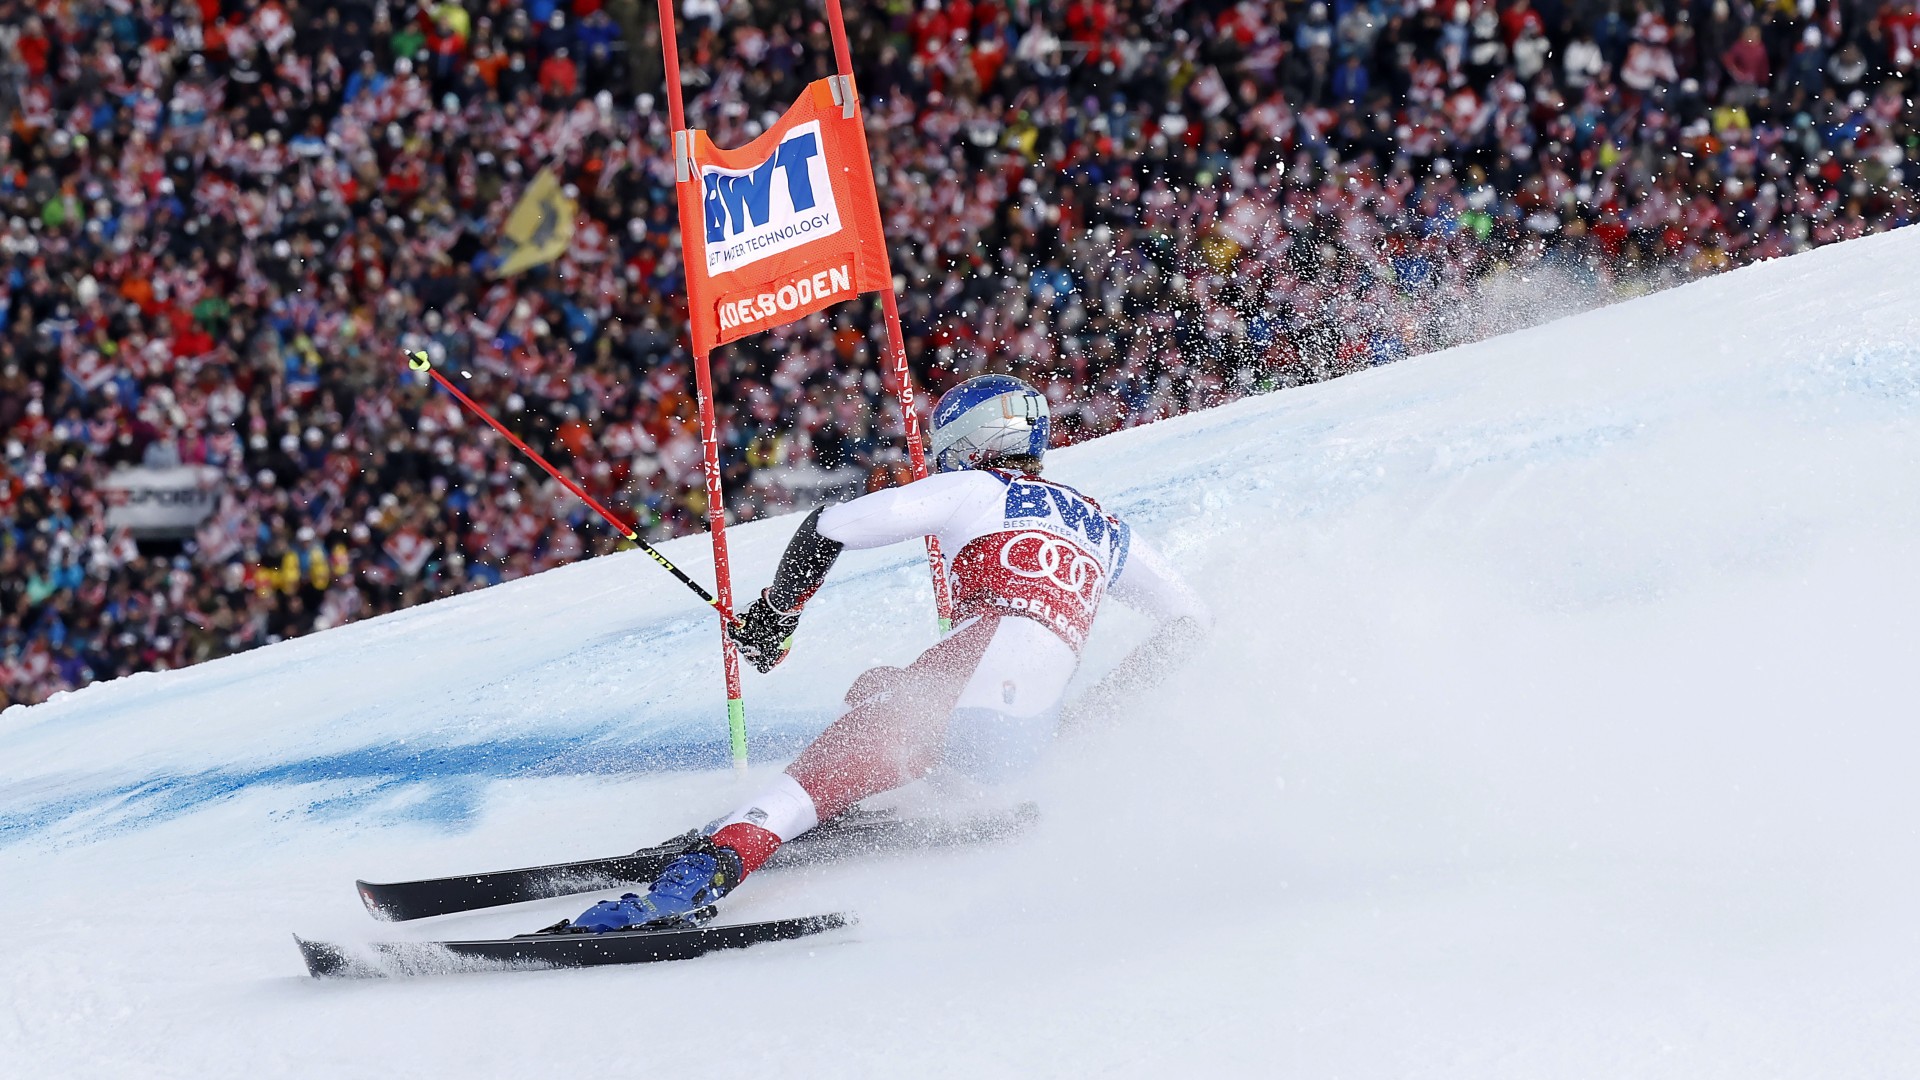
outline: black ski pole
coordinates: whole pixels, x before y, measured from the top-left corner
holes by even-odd
[[[408,354],[409,365],[413,370],[427,373],[456,398],[611,524],[627,539],[632,542],[719,613],[728,622],[734,621],[731,613],[722,609],[718,601],[710,592],[680,569],[619,518],[559,471],[469,397],[434,367],[426,351],[415,351]]]

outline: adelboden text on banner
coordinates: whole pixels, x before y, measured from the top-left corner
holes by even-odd
[[[860,112],[836,102],[835,79],[812,82],[775,126],[741,149],[721,150],[700,130],[685,131],[680,155],[687,166],[678,187],[693,346],[703,354],[722,344],[784,324],[863,293],[891,289],[877,199]]]

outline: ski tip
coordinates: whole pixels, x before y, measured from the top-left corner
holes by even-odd
[[[363,880],[356,880],[355,884],[358,895],[371,916],[380,921],[398,921],[393,913],[381,904],[376,897],[377,885]]]
[[[360,965],[339,946],[324,942],[312,941],[302,938],[296,933],[294,939],[301,953],[310,976],[317,978],[358,976],[366,974]]]

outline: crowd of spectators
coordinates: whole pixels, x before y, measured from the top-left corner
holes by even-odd
[[[543,453],[656,539],[699,530],[705,516],[654,5],[628,0],[301,3],[284,0],[0,0],[0,706],[136,671],[177,667],[533,572],[613,546],[606,528],[400,360],[419,347]],[[1537,315],[1908,223],[1914,211],[1914,112],[1907,96],[1920,20],[1909,1],[1269,0],[890,0],[849,7],[855,55],[915,374],[933,392],[982,370],[1012,371],[1047,390],[1065,442],[1477,338]],[[884,328],[863,301],[727,348],[713,358],[729,512],[738,520],[903,477],[898,413],[883,389]],[[833,60],[818,3],[682,0],[681,44],[690,119],[726,146],[749,140]],[[156,545],[108,528],[101,482],[116,468],[203,465],[223,479],[219,507],[189,542]],[[500,223],[540,167],[555,168],[581,211],[568,253],[506,281],[493,276]]]

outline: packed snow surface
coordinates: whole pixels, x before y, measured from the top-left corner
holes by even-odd
[[[1052,474],[1102,499],[1175,556],[1220,615],[1205,659],[1126,713],[1065,741],[1027,787],[1044,820],[1019,843],[768,873],[733,897],[728,919],[853,909],[858,927],[811,939],[654,967],[320,982],[305,976],[290,933],[343,941],[513,934],[579,911],[588,897],[393,926],[368,920],[351,883],[618,853],[700,823],[733,806],[713,618],[639,552],[615,556],[176,673],[136,676],[0,715],[0,1074],[11,1077],[502,1076],[749,1076],[1858,1077],[1920,1074],[1920,785],[1915,673],[1920,661],[1920,229],[1773,262],[1492,341],[1139,429],[1054,455]],[[867,665],[904,662],[935,637],[922,555],[909,547],[848,557],[808,613],[796,654],[772,677],[747,676],[757,785],[830,719],[841,691]],[[765,582],[792,520],[733,531],[742,589]],[[1145,632],[1137,617],[1113,612],[1095,635],[1083,680],[1111,664]],[[671,557],[710,577],[701,537],[666,545]]]

